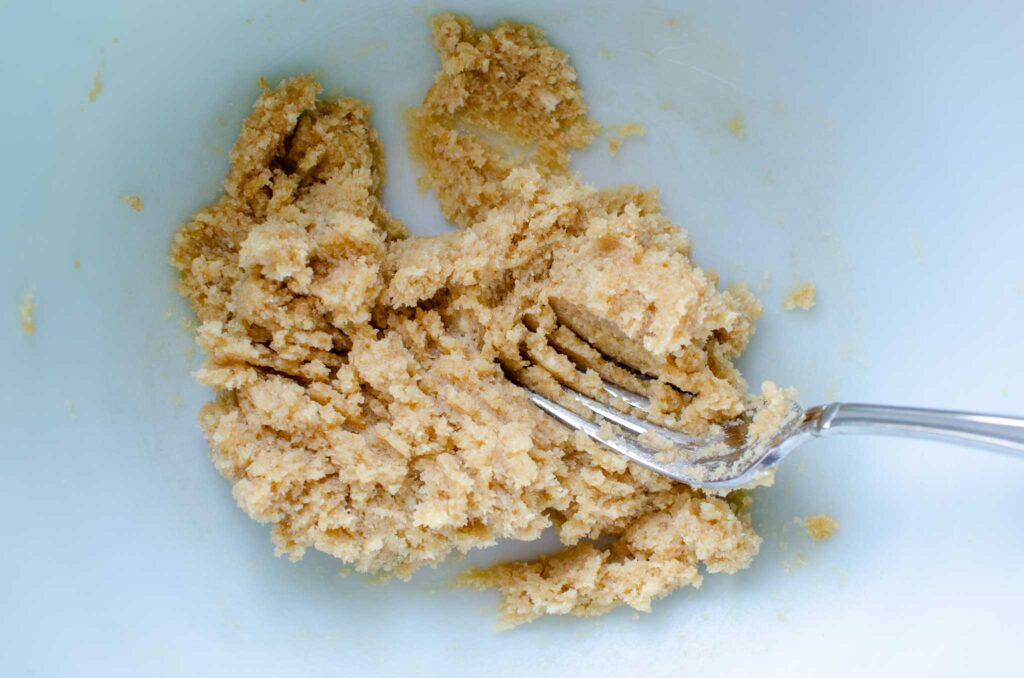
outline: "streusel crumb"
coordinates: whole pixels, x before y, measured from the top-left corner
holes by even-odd
[[[783,302],[783,310],[789,311],[798,309],[805,310],[809,310],[814,307],[816,300],[816,289],[813,283],[809,282],[804,282],[794,287],[787,292]]]
[[[838,528],[838,522],[830,514],[820,514],[808,516],[802,521],[809,535],[813,540],[818,541],[830,539],[835,533]]]
[[[22,332],[28,335],[34,335],[36,330],[35,317],[35,306],[34,291],[30,291],[25,294],[21,303],[18,308],[19,312],[20,325]]]

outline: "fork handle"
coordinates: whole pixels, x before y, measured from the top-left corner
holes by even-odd
[[[1001,415],[852,403],[833,403],[821,407],[814,429],[815,435],[846,434],[871,434],[925,439],[984,448],[1017,456],[1024,456],[1024,418]]]

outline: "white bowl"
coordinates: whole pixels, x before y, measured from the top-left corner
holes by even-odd
[[[267,529],[244,516],[208,460],[195,415],[211,394],[189,376],[199,363],[165,256],[176,226],[216,196],[239,124],[258,91],[255,83],[315,69],[326,85],[372,101],[389,162],[387,204],[419,234],[447,229],[430,195],[419,195],[404,147],[403,110],[420,99],[436,67],[425,16],[443,9],[465,10],[482,25],[507,15],[540,24],[576,63],[594,116],[603,123],[641,122],[648,135],[628,140],[613,159],[602,140],[578,159],[577,170],[599,186],[627,181],[662,187],[667,212],[691,231],[699,263],[719,270],[724,281],[771,279],[759,332],[743,363],[752,383],[768,377],[798,387],[806,404],[833,398],[1022,413],[1024,409],[1024,201],[1023,7],[1018,3],[654,3],[638,8],[611,1],[483,3],[230,2],[5,3],[0,12],[3,246],[0,250],[0,502],[4,554],[0,561],[0,650],[6,675],[669,675],[734,672],[843,675],[1007,670],[1018,663],[1024,581],[1024,463],[974,451],[893,439],[820,440],[785,462],[775,487],[757,492],[756,522],[766,541],[752,568],[735,576],[709,576],[700,591],[679,591],[637,620],[628,608],[598,619],[545,619],[506,634],[494,631],[496,595],[449,589],[447,583],[466,563],[452,563],[403,583],[373,586],[363,576],[338,577],[340,562],[316,553],[297,564],[273,557]],[[819,511],[833,514],[842,525],[833,540],[814,545],[792,519]],[[818,285],[819,303],[812,312],[781,313],[784,290],[807,278]],[[480,564],[551,548],[546,544],[507,544],[469,559]],[[16,306],[34,289],[38,332],[20,333]],[[745,124],[742,140],[725,127],[738,114]],[[141,196],[145,211],[129,209],[127,195]]]

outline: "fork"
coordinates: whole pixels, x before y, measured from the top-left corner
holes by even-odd
[[[573,429],[582,431],[592,439],[653,471],[694,487],[723,492],[755,485],[771,474],[782,459],[799,446],[814,438],[837,434],[870,434],[925,439],[972,446],[1024,457],[1024,418],[990,414],[867,404],[835,402],[803,409],[795,405],[776,434],[759,449],[750,449],[750,442],[730,440],[726,434],[696,437],[662,427],[602,403],[563,385],[570,398],[596,416],[635,435],[603,426],[527,388],[528,396],[535,405]],[[648,398],[604,381],[604,389],[608,395],[625,403],[633,410],[646,411],[650,404]],[[641,442],[636,436],[651,432],[688,452],[684,458],[669,459],[664,453]]]

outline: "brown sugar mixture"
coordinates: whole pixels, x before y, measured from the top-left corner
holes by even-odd
[[[775,409],[789,395],[769,384],[763,396],[750,395],[733,362],[751,337],[760,306],[745,287],[719,291],[714,276],[694,266],[687,237],[661,213],[656,192],[627,187],[597,192],[568,172],[570,150],[585,146],[596,134],[568,58],[529,26],[504,23],[484,33],[459,16],[443,15],[432,21],[441,67],[420,108],[410,116],[411,148],[444,212],[459,228],[436,238],[411,237],[379,200],[384,176],[381,146],[365,105],[354,99],[318,100],[319,86],[311,76],[294,77],[258,98],[233,149],[223,196],[177,232],[170,258],[200,322],[198,338],[208,357],[197,377],[218,395],[199,415],[217,469],[232,482],[235,500],[255,520],[270,523],[277,551],[298,560],[311,546],[351,564],[356,570],[407,577],[422,566],[505,539],[532,540],[553,526],[565,549],[539,560],[509,563],[465,577],[472,584],[501,590],[505,622],[521,623],[545,614],[597,615],[623,603],[642,611],[676,588],[701,584],[702,572],[734,572],[749,565],[761,541],[751,527],[748,495],[712,496],[648,472],[539,412],[510,377],[562,401],[561,383],[600,397],[603,377],[651,397],[653,419],[696,434],[738,417]]]

